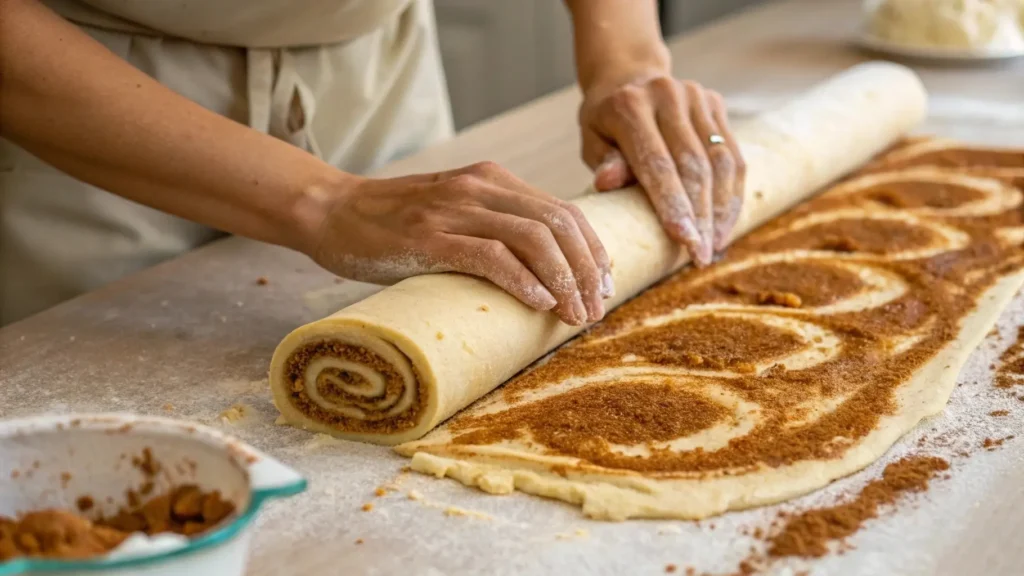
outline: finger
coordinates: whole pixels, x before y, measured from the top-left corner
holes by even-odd
[[[611,273],[611,260],[600,239],[579,207],[573,204],[564,201],[559,203],[565,208],[575,220],[601,273],[601,295],[607,299],[615,294],[615,288]]]
[[[660,90],[657,114],[658,126],[676,166],[683,187],[693,207],[698,230],[710,250],[713,231],[712,192],[712,173],[705,149],[695,129],[691,118],[689,96],[679,84],[673,80],[667,88]]]
[[[463,273],[487,279],[528,306],[540,311],[547,311],[556,307],[558,303],[554,296],[547,290],[541,282],[505,245],[498,241],[452,234],[445,234],[433,241],[433,251],[439,254],[440,268],[444,270]]]
[[[698,85],[692,83],[687,85],[688,95],[691,99],[691,117],[699,137],[705,145],[712,172],[712,200],[714,208],[714,227],[712,231],[712,243],[716,237],[721,238],[719,218],[725,214],[730,196],[734,188],[735,176],[735,162],[729,148],[725,146],[721,128],[714,117],[710,101],[705,90]]]
[[[508,171],[492,163],[484,163],[476,166],[476,173],[486,181],[504,187],[505,191],[491,189],[482,199],[481,204],[491,209],[541,221],[551,228],[564,252],[571,262],[575,253],[584,267],[590,265],[585,262],[591,262],[598,267],[598,294],[609,297],[615,293],[611,273],[610,259],[601,241],[582,212],[577,206],[554,197],[530,186]],[[570,227],[566,230],[555,220],[557,215],[565,224],[569,224],[566,214],[571,217],[578,230],[574,230]],[[593,286],[587,279],[578,286],[586,294],[590,294]],[[603,307],[599,297],[594,297],[594,303]],[[529,198],[528,208],[523,208],[524,198]],[[589,252],[591,260],[585,261],[585,252]],[[577,240],[582,235],[582,244]],[[579,249],[585,245],[586,251]]]
[[[477,207],[464,209],[447,228],[454,234],[497,241],[506,247],[522,264],[526,266],[556,300],[557,304],[552,310],[566,323],[572,325],[583,325],[588,319],[588,313],[571,267],[549,228],[539,221]]]
[[[632,174],[622,154],[597,133],[587,128],[582,128],[582,155],[585,162],[594,172],[594,188],[600,192],[623,188],[629,184],[632,178]]]
[[[731,237],[731,233],[740,214],[745,194],[746,176],[746,165],[743,159],[739,145],[729,126],[727,108],[722,96],[716,92],[708,92],[711,100],[713,114],[721,134],[725,141],[725,146],[730,150],[735,167],[733,185],[723,198],[714,198],[715,223],[715,236],[714,243],[716,251],[723,250]]]
[[[590,246],[570,209],[564,208],[568,203],[559,202],[552,198],[542,199],[512,192],[495,194],[487,199],[488,208],[543,224],[548,230],[571,269],[577,288],[587,312],[587,319],[591,322],[596,322],[604,316],[603,295],[603,277],[607,270],[599,266]],[[606,254],[602,254],[604,260],[608,260]],[[599,249],[604,252],[602,245]]]
[[[604,124],[627,160],[638,181],[643,187],[667,234],[676,241],[685,245],[694,261],[701,265],[709,263],[711,258],[711,246],[703,241],[695,224],[695,218],[692,205],[684,190],[677,171],[658,129],[650,103],[634,90],[625,90],[618,93]]]

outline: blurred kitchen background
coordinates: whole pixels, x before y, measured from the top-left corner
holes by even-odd
[[[571,28],[569,14],[561,0],[434,0],[442,52],[456,127],[460,129],[574,82]],[[659,4],[664,36],[670,37],[735,11],[760,3],[766,0],[661,0]]]

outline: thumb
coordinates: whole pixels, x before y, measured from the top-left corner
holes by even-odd
[[[616,149],[610,147],[610,151],[604,156],[604,160],[595,168],[594,183],[595,189],[601,192],[623,188],[633,180],[633,176],[623,155]]]
[[[594,131],[585,127],[582,131],[583,157],[584,161],[594,172],[594,188],[600,192],[622,188],[627,185],[633,180],[633,176],[623,155],[610,143]]]

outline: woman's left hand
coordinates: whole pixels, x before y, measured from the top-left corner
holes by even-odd
[[[593,83],[587,87],[580,110],[583,160],[595,171],[595,188],[600,191],[619,189],[635,181],[643,187],[669,236],[686,246],[693,261],[699,265],[710,264],[714,253],[724,248],[740,212],[744,190],[745,166],[737,144],[729,129],[726,108],[720,95],[694,82],[676,80],[668,71],[649,70]]]

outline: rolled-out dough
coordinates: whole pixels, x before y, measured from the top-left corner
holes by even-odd
[[[1023,219],[1024,151],[975,149],[942,140],[915,139],[896,147],[855,175],[739,241],[724,259],[705,271],[685,270],[619,308],[598,325],[422,439],[398,447],[418,471],[450,477],[495,494],[518,490],[579,504],[591,518],[618,520],[633,517],[702,518],[729,510],[777,502],[811,491],[870,464],[923,418],[943,410],[961,368],[1024,281]]]
[[[551,314],[535,312],[486,281],[455,273],[411,278],[288,335],[276,349],[270,368],[270,381],[275,403],[289,424],[354,440],[392,445],[417,439],[580,331],[560,322]],[[927,100],[921,83],[909,69],[890,63],[870,63],[851,68],[786,105],[734,128],[748,168],[744,205],[733,236],[741,236],[859,166],[896,141],[923,118]],[[667,238],[645,196],[638,189],[584,196],[576,201],[600,237],[611,258],[617,294],[608,302],[609,309],[622,303],[689,261],[684,252]]]

